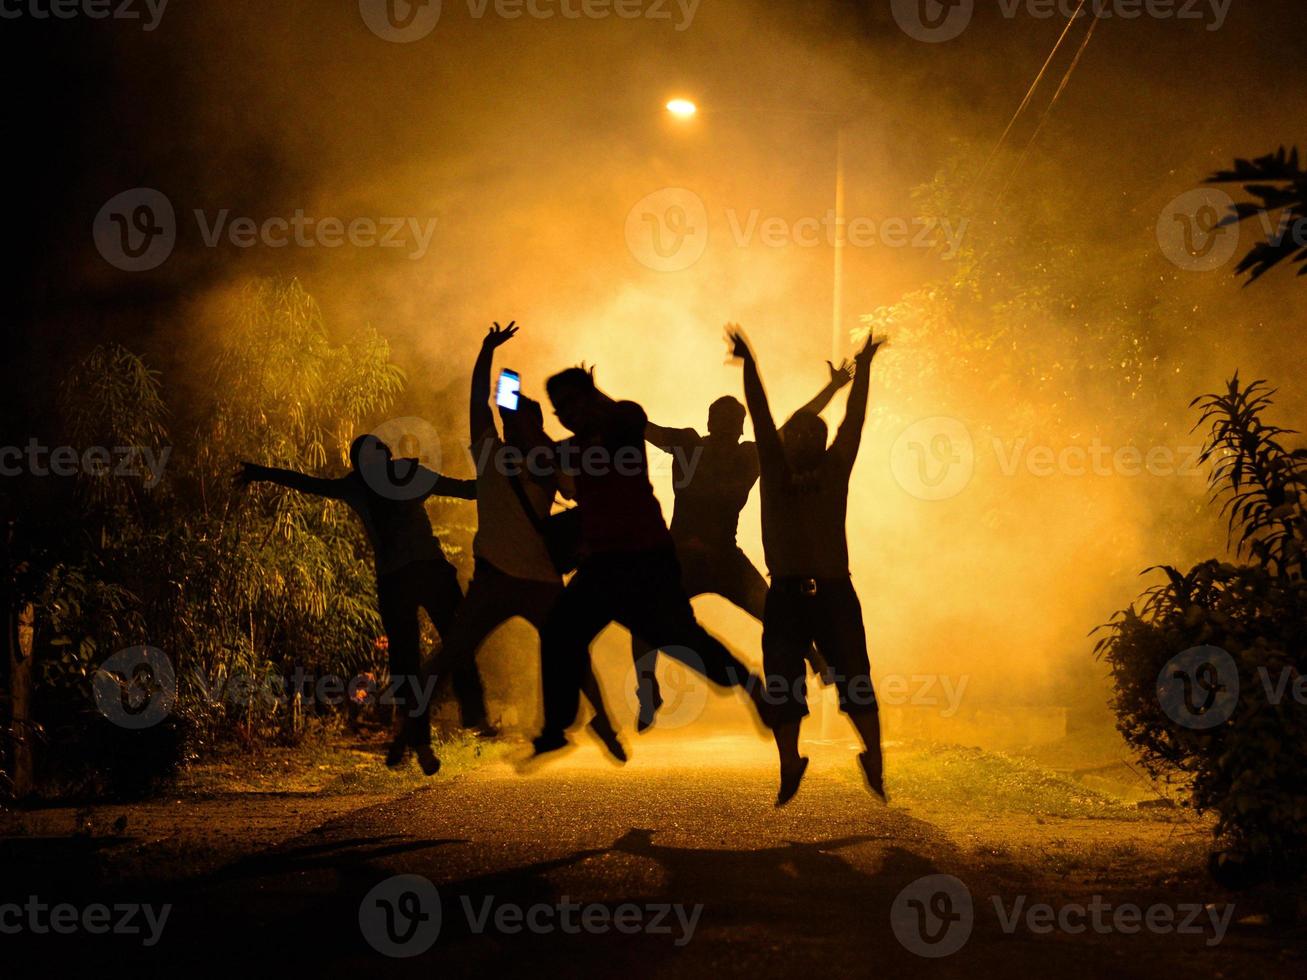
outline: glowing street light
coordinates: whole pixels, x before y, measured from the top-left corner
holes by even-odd
[[[682,98],[677,98],[670,101],[666,104],[667,111],[678,118],[683,119],[687,119],[693,117],[698,111],[696,104],[692,101]]]
[[[843,238],[845,189],[844,160],[845,130],[849,118],[842,113],[803,109],[792,110],[737,106],[733,107],[713,107],[711,112],[731,111],[770,115],[792,115],[824,117],[836,121],[836,131],[834,215],[836,230],[833,246],[832,321],[832,351],[835,362],[840,362],[848,341],[843,324]],[[699,110],[694,102],[685,98],[675,98],[666,103],[665,109],[678,119],[687,120],[695,116]]]

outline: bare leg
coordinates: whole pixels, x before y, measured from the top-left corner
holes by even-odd
[[[883,783],[883,760],[878,709],[871,710],[849,715],[864,745],[865,750],[859,758],[871,790],[884,801],[888,802]]]
[[[657,652],[632,633],[631,640],[632,653],[637,680],[638,717],[637,722],[637,732],[643,732],[653,725],[656,713],[663,702],[655,672]]]
[[[800,729],[800,721],[786,722],[773,730],[780,760],[780,787],[775,805],[783,806],[797,793],[809,760],[799,755],[798,748]]]
[[[800,758],[798,751],[798,743],[800,731],[800,722],[785,723],[773,731],[777,746],[782,769],[791,768],[797,765]]]
[[[594,715],[588,726],[604,745],[609,752],[618,762],[625,763],[627,759],[627,754],[607,713],[598,681],[591,667],[588,663],[583,676],[582,692],[592,707]]]

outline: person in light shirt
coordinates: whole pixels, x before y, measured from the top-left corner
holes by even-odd
[[[478,525],[473,544],[475,568],[463,605],[435,663],[434,672],[438,678],[452,677],[457,691],[459,677],[476,673],[475,658],[486,638],[507,620],[520,616],[540,631],[564,587],[536,523],[523,508],[530,505],[538,520],[548,516],[554,502],[558,479],[552,444],[544,431],[540,404],[520,394],[516,411],[499,407],[504,436],[498,436],[489,404],[494,352],[514,337],[519,329],[513,321],[505,328],[496,323],[485,336],[472,372],[469,416],[472,453],[476,464]],[[588,727],[618,761],[626,761],[626,753],[607,714],[596,678],[587,670],[582,688],[595,713]],[[460,697],[464,725],[489,736],[497,733],[488,721],[483,697],[467,701]]]

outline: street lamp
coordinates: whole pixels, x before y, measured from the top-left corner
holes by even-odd
[[[848,118],[842,114],[823,110],[787,109],[730,106],[713,108],[713,112],[742,112],[758,114],[818,116],[837,120],[834,207],[835,226],[832,295],[832,359],[838,364],[846,348],[847,338],[842,328],[842,315],[845,179],[844,157],[845,133]],[[700,112],[696,102],[678,96],[666,103],[665,109],[678,120],[688,120]]]
[[[694,116],[698,110],[696,104],[692,101],[682,98],[676,98],[669,101],[665,107],[669,113],[680,119],[688,119]]]

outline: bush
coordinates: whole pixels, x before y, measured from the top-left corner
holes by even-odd
[[[1148,590],[1137,604],[1115,615],[1094,649],[1111,667],[1118,728],[1152,775],[1186,782],[1194,808],[1218,814],[1217,832],[1241,862],[1291,875],[1301,874],[1307,855],[1307,713],[1294,695],[1301,695],[1307,632],[1307,587],[1303,575],[1304,538],[1307,531],[1307,451],[1286,449],[1280,440],[1290,432],[1262,421],[1273,395],[1261,381],[1242,387],[1236,374],[1226,392],[1194,400],[1209,434],[1202,459],[1212,464],[1212,498],[1229,518],[1230,545],[1246,565],[1209,559],[1185,573],[1163,565],[1166,581]]]
[[[38,758],[46,786],[137,794],[184,759],[221,742],[293,741],[303,731],[309,711],[338,712],[298,698],[295,679],[384,674],[385,657],[369,546],[357,521],[339,505],[273,488],[238,492],[231,483],[241,458],[318,473],[344,469],[351,438],[390,406],[404,382],[384,340],[371,328],[332,344],[315,301],[295,282],[258,282],[243,291],[216,343],[211,382],[185,412],[185,426],[172,426],[161,379],[135,354],[117,346],[101,347],[68,371],[59,394],[65,437],[73,446],[142,447],[168,462],[159,481],[83,472],[72,481],[32,480],[14,502],[22,518],[13,564],[17,600],[34,605]],[[139,644],[165,652],[177,676],[176,704],[168,721],[143,731],[112,730],[96,709],[91,680],[108,656]]]

